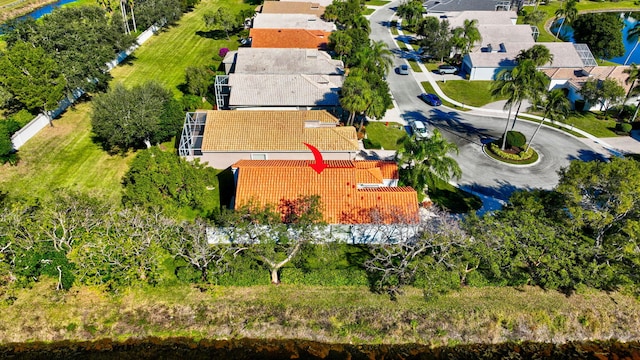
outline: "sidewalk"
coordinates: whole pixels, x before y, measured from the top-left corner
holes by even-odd
[[[583,138],[575,137],[600,153],[618,156],[625,153],[640,153],[640,133],[635,139],[631,137],[609,138],[598,138],[584,131],[562,123],[555,123],[553,124],[567,129],[584,136]],[[490,103],[483,107],[475,107],[466,105],[448,97],[439,87],[439,81],[446,81],[442,75],[434,74],[427,70],[427,69],[421,61],[416,62],[423,72],[416,72],[412,71],[414,78],[419,84],[423,82],[429,82],[438,96],[442,99],[450,103],[468,110],[467,113],[482,116],[493,116],[507,118],[509,112],[502,108],[501,102]],[[400,116],[396,105],[394,101],[394,109],[388,110],[382,121],[387,121],[404,122]],[[517,121],[523,121],[542,120],[542,117],[530,114],[526,114],[526,119],[518,116]],[[398,28],[398,36],[404,35],[400,26]],[[413,49],[413,45],[405,43],[408,49]],[[552,123],[547,119],[545,119],[545,128],[547,123]],[[399,25],[401,19],[397,19]],[[452,80],[455,81],[465,81],[463,80]],[[552,126],[547,128],[555,129]],[[396,19],[395,14],[393,19]]]

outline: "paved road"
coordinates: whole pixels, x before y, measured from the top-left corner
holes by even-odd
[[[457,182],[462,188],[502,200],[506,200],[514,190],[539,188],[551,190],[558,182],[558,170],[569,165],[570,160],[578,159],[588,161],[603,156],[579,140],[561,131],[556,131],[542,127],[532,146],[540,153],[540,162],[526,167],[509,165],[494,160],[483,154],[483,144],[489,141],[500,137],[504,130],[506,119],[459,112],[443,106],[433,108],[416,97],[423,91],[418,82],[426,80],[427,73],[412,73],[408,75],[398,75],[392,70],[387,79],[398,107],[399,116],[406,121],[413,120],[422,120],[439,129],[448,140],[457,144],[460,151],[456,158],[463,172],[462,178]],[[389,21],[393,15],[393,9],[400,3],[397,1],[375,12],[371,17],[371,39],[384,41],[395,52],[394,67],[399,66],[410,53],[398,49],[388,28]],[[514,129],[523,133],[529,138],[533,134],[536,124],[518,121]]]

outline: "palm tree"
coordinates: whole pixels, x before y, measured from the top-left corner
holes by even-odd
[[[463,26],[463,35],[466,40],[467,46],[464,53],[469,53],[471,48],[477,42],[481,41],[482,39],[481,35],[478,28],[478,21],[474,19],[475,20],[471,20],[465,19]]]
[[[441,180],[447,182],[452,178],[460,179],[462,172],[456,161],[448,155],[453,152],[458,155],[458,149],[455,144],[447,141],[436,128],[431,137],[424,140],[417,140],[414,136],[405,140],[404,145],[399,151],[398,158],[399,167],[402,169],[401,173],[404,184],[411,186],[420,193],[426,188],[428,184],[433,183],[437,180]]]
[[[571,24],[574,21],[578,14],[577,7],[576,9],[577,0],[567,0],[563,6],[556,10],[555,14],[557,19],[562,17],[563,19],[557,31],[555,36],[556,40],[557,40],[562,27],[565,23]]]
[[[627,41],[631,41],[635,40],[635,44],[634,46],[627,57],[624,62],[624,65],[626,65],[632,55],[640,43],[640,21],[635,24],[633,28],[630,29],[627,35]]]
[[[544,111],[544,115],[533,134],[525,150],[527,152],[535,137],[547,117],[553,121],[557,119],[566,117],[571,108],[571,102],[567,99],[563,90],[559,89],[554,89],[548,93],[543,104]]]
[[[553,60],[553,55],[550,51],[546,46],[539,44],[535,44],[531,48],[520,51],[520,52],[515,58],[518,63],[528,59],[533,61],[536,67],[542,66],[548,63],[552,64]]]
[[[340,103],[342,108],[350,113],[347,125],[353,125],[354,120],[356,115],[362,113],[369,107],[372,101],[373,95],[369,85],[362,77],[351,75],[345,79],[341,90]]]
[[[473,19],[474,20],[465,19],[462,27],[459,27],[453,30],[453,38],[455,46],[459,48],[464,54],[468,54],[475,43],[481,41],[482,38],[477,26],[479,20]]]
[[[127,0],[127,4],[129,5],[132,19],[133,27],[133,31],[136,32],[137,32],[137,28],[136,23],[134,12],[134,0]]]
[[[536,69],[533,60],[527,59],[518,64],[514,69],[506,69],[499,72],[496,79],[492,85],[491,92],[491,96],[507,96],[507,101],[505,105],[505,109],[509,109],[508,117],[506,122],[501,149],[504,150],[506,146],[506,136],[511,118],[512,109],[514,105],[518,105],[518,111],[523,100],[528,99],[536,99],[539,95],[543,88],[546,90],[546,83],[548,80],[544,74]]]
[[[633,93],[640,93],[640,67],[634,63],[632,63],[629,68],[624,70],[624,74],[625,73],[629,74],[625,82],[627,84],[632,84],[628,91],[625,100],[623,104],[628,100]],[[640,96],[639,96],[637,105],[633,116],[630,122],[634,122],[636,118],[638,113],[638,109],[640,108]],[[637,24],[634,28],[638,27]]]
[[[368,73],[377,73],[381,75],[386,75],[393,62],[393,55],[386,44],[382,41],[370,41],[369,47],[364,47],[354,55],[355,64],[354,67],[358,67]]]

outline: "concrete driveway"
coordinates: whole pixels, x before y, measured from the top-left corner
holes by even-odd
[[[540,159],[536,164],[525,166],[513,166],[496,161],[484,154],[483,145],[492,140],[500,137],[504,130],[506,121],[501,115],[487,116],[476,111],[472,112],[457,111],[443,106],[431,107],[417,98],[423,90],[419,82],[427,81],[429,76],[441,76],[437,74],[412,72],[408,75],[400,75],[390,72],[387,79],[397,106],[383,121],[398,121],[397,116],[402,124],[410,120],[421,120],[440,130],[447,139],[457,144],[460,153],[455,157],[464,173],[457,183],[461,188],[500,200],[507,200],[513,191],[538,188],[547,190],[556,186],[559,179],[558,172],[561,168],[568,166],[571,160],[581,160],[586,161],[605,158],[607,154],[564,132],[543,127],[536,137],[532,146],[539,152]],[[394,13],[390,8],[394,8],[401,3],[396,1],[381,8],[371,15],[371,39],[378,41],[384,41],[395,54],[394,67],[404,63],[406,58],[414,56],[412,52],[399,50],[389,30],[390,21]],[[537,124],[518,120],[513,130],[521,131],[530,139]]]

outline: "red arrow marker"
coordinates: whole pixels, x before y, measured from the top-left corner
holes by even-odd
[[[312,152],[314,156],[315,161],[316,162],[308,165],[313,168],[318,174],[321,174],[322,172],[327,166],[324,162],[322,155],[318,149],[312,145],[305,143],[303,144],[308,147]]]

